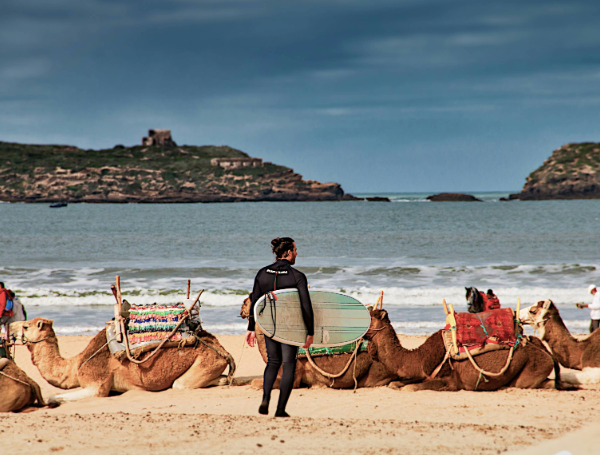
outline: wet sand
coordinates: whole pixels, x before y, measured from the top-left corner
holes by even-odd
[[[575,392],[506,389],[495,392],[403,392],[385,388],[350,390],[317,389],[294,389],[288,407],[291,419],[276,419],[256,414],[262,392],[249,386],[233,386],[184,391],[143,392],[135,391],[106,398],[93,398],[63,405],[56,409],[44,409],[18,414],[0,414],[0,441],[9,454],[65,453],[90,454],[126,452],[130,454],[191,453],[240,454],[273,453],[366,454],[387,453],[410,454],[497,454],[501,453],[552,454],[567,450],[573,455],[599,453],[597,430],[600,424],[600,386],[590,386]],[[218,338],[239,364],[236,377],[261,376],[264,365],[256,348],[242,348],[243,337],[223,335]],[[18,347],[16,361],[41,387],[45,397],[60,391],[42,379],[24,347]],[[60,336],[59,341],[62,355],[68,357],[80,352],[91,337],[81,336]],[[406,347],[416,347],[425,340],[423,336],[401,336],[402,342]]]

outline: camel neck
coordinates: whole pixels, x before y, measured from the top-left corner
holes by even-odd
[[[51,335],[48,339],[35,344],[30,344],[29,348],[31,352],[32,361],[37,368],[44,379],[54,386],[66,389],[74,388],[79,386],[77,374],[77,369],[79,365],[81,354],[68,359],[63,358],[60,354],[57,338]]]
[[[544,332],[542,337],[549,345],[555,357],[562,366],[570,368],[581,368],[580,364],[581,360],[581,343],[571,335],[564,322],[558,314],[554,314],[545,323],[543,328]]]
[[[434,337],[440,334],[435,334],[427,339],[425,343],[419,347],[413,350],[409,350],[403,347],[398,339],[397,335],[390,324],[386,330],[373,338],[377,347],[379,360],[384,364],[389,371],[397,373],[400,380],[422,380],[427,378],[443,358],[445,351],[442,346],[442,356],[438,360],[434,350],[431,349],[431,344],[435,342]]]

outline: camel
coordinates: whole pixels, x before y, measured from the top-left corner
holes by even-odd
[[[0,391],[0,412],[15,412],[20,411],[27,407],[32,406],[42,407],[45,406],[55,407],[59,403],[53,402],[47,404],[43,399],[39,385],[34,381],[20,368],[12,361],[3,357],[0,361]]]
[[[73,401],[89,397],[107,397],[111,391],[122,392],[133,390],[161,391],[170,387],[177,389],[192,389],[221,384],[221,375],[229,364],[228,381],[232,378],[235,371],[235,363],[232,357],[221,345],[214,336],[204,331],[198,333],[199,341],[196,347],[172,348],[164,348],[148,361],[139,365],[127,360],[120,361],[111,355],[106,342],[106,329],[101,330],[80,354],[67,359],[61,357],[57,338],[53,329],[53,321],[39,317],[30,321],[13,323],[10,331],[20,331],[21,338],[31,353],[32,361],[46,381],[55,386],[64,389],[83,387],[78,391],[56,395],[55,399],[60,402],[65,401]]]
[[[460,390],[479,391],[492,391],[504,387],[529,388],[564,388],[561,382],[558,366],[540,341],[533,338],[526,344],[515,350],[512,361],[506,372],[499,376],[481,376],[469,361],[445,361],[446,351],[441,330],[433,334],[418,349],[410,350],[403,348],[385,310],[376,308],[371,314],[372,318],[371,325],[365,337],[369,340],[369,353],[383,363],[389,371],[395,371],[400,381],[397,387],[406,384],[405,390],[421,390],[454,391]],[[481,369],[491,372],[498,372],[505,366],[510,350],[499,350],[478,355],[475,359]],[[434,370],[444,362],[436,377],[429,380]],[[552,381],[547,378],[554,367],[556,380]]]
[[[372,359],[367,352],[358,352],[356,360],[356,369],[353,362],[341,377],[333,379],[328,378],[315,369],[305,357],[297,359],[295,378],[293,387],[298,389],[302,385],[310,387],[329,387],[337,389],[350,389],[355,387],[373,387],[386,386],[397,378],[395,374],[388,371],[382,363]],[[338,354],[334,355],[313,357],[314,363],[325,372],[336,374],[341,372],[351,359],[352,354]],[[255,329],[258,348],[265,363],[267,362],[267,351],[263,333],[257,323]],[[246,298],[242,305],[240,314],[242,318],[247,319],[249,315],[251,304],[250,298]],[[262,388],[263,379],[254,379],[251,384],[254,388]],[[274,387],[279,388],[281,368]]]
[[[583,339],[577,339],[572,336],[562,320],[558,310],[551,300],[540,301],[535,305],[521,310],[520,315],[521,321],[534,327],[543,341],[547,342],[555,357],[562,366],[570,369],[581,370],[585,368],[600,368],[600,330],[595,331]]]

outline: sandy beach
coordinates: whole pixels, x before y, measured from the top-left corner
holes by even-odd
[[[186,391],[132,392],[106,398],[94,398],[66,404],[54,409],[43,409],[28,413],[0,415],[0,439],[10,454],[55,453],[91,454],[124,451],[130,454],[186,453],[321,453],[328,454],[349,453],[372,454],[378,453],[427,454],[436,451],[447,454],[492,454],[507,453],[554,454],[566,449],[573,455],[598,453],[596,435],[600,417],[600,387],[591,387],[575,392],[507,389],[495,392],[402,392],[385,388],[350,390],[300,389],[293,392],[288,408],[291,419],[276,419],[256,414],[262,392],[249,386],[231,386]],[[239,363],[236,378],[261,376],[264,364],[256,348],[242,348],[243,336],[223,335],[218,339]],[[17,347],[16,361],[41,387],[45,397],[60,391],[44,380],[32,364],[26,347]],[[80,352],[91,337],[85,336],[60,336],[59,341],[62,355],[68,357]],[[425,336],[402,336],[402,344],[414,348],[424,341]]]

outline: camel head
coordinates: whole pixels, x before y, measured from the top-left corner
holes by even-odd
[[[55,338],[55,333],[53,329],[53,320],[38,317],[28,321],[24,321],[16,322],[10,325],[11,333],[14,333],[23,343],[28,345],[31,348],[30,342],[34,344],[49,338]]]
[[[551,300],[547,300],[543,301],[540,301],[535,305],[522,309],[519,314],[519,317],[522,323],[530,325],[540,332],[540,339],[544,339],[545,330],[544,329],[545,322],[553,316],[558,314],[558,310]]]
[[[244,319],[248,319],[250,314],[251,302],[251,301],[250,297],[247,297],[243,302],[242,307],[241,305],[240,316]]]
[[[369,328],[364,336],[365,339],[371,340],[377,333],[385,328],[391,324],[387,311],[382,309],[376,309],[371,311],[371,320]]]
[[[373,360],[379,361],[377,344],[374,340],[375,336],[388,327],[391,327],[391,323],[386,310],[380,309],[370,309],[369,310],[371,314],[371,320],[369,328],[364,336],[365,339],[369,340],[367,347],[367,351]]]

